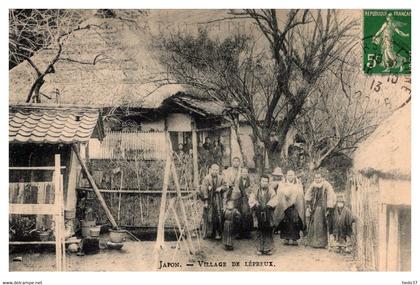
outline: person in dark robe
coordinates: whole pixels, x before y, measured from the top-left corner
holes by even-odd
[[[218,139],[213,142],[212,152],[214,163],[215,163],[221,166],[223,165],[223,157],[225,150],[224,151],[224,146],[221,142],[221,138],[219,137]]]
[[[249,195],[251,185],[249,176],[248,169],[243,167],[241,170],[241,175],[240,175],[237,187],[233,188],[231,198],[234,204],[234,206],[240,213],[239,233],[238,238],[242,238],[247,239],[251,238],[251,232],[253,229],[253,218],[251,210],[249,206]]]
[[[204,145],[203,143],[203,148],[208,151],[211,151],[212,147],[212,145],[210,137],[206,137],[205,140]]]
[[[239,212],[234,206],[234,201],[232,200],[228,200],[226,204],[226,209],[225,207],[224,214],[223,237],[222,241],[225,247],[225,250],[232,250],[234,249],[233,244],[233,240],[237,237],[238,233],[238,228],[240,221],[240,216],[241,216]]]
[[[273,217],[273,210],[276,204],[276,194],[273,189],[269,187],[269,179],[268,175],[262,175],[260,179],[260,185],[250,194],[249,201],[249,205],[255,214],[257,219],[258,225],[258,230],[257,234],[258,238],[257,255],[271,255],[274,248],[273,231],[274,222]]]
[[[292,170],[288,170],[286,177],[286,180],[278,190],[277,195],[278,203],[275,210],[275,223],[279,225],[280,234],[280,238],[284,240],[284,244],[297,246],[300,238],[300,232],[304,230],[304,198],[303,187],[300,181]]]
[[[340,252],[342,251],[347,252],[351,251],[351,238],[353,234],[353,226],[355,222],[355,219],[350,210],[345,204],[343,196],[338,196],[337,199],[336,205],[334,209],[332,226],[334,239],[338,251]]]
[[[202,184],[200,188],[201,193],[200,194],[204,202],[203,220],[204,232],[206,238],[213,238],[217,240],[221,240],[222,229],[223,207],[223,193],[225,190],[225,185],[222,174],[220,175],[219,167],[217,164],[213,164],[210,169],[210,173],[203,178]]]
[[[305,201],[307,209],[307,213],[309,214],[309,220],[307,240],[309,246],[316,248],[327,248],[329,241],[329,235],[331,232],[331,222],[332,212],[336,202],[336,196],[330,183],[323,178],[322,174],[318,172],[314,177],[314,182],[309,187],[305,195]]]

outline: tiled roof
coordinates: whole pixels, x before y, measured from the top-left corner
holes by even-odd
[[[96,136],[101,139],[103,135],[100,113],[98,109],[90,108],[85,108],[70,106],[42,106],[20,105],[14,105],[9,107],[9,142],[14,143],[64,143],[87,142],[92,136]]]

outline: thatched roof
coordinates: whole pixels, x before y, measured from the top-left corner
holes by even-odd
[[[150,44],[153,37],[162,33],[174,33],[180,31],[197,32],[203,23],[226,16],[226,10],[150,10],[147,15],[138,18],[135,23],[127,23],[118,18],[99,18],[92,15],[82,26],[88,24],[105,26],[105,29],[94,29],[79,31],[68,38],[65,45],[64,56],[73,59],[86,62],[91,62],[98,56],[96,65],[88,65],[65,61],[58,62],[55,66],[55,73],[47,75],[41,92],[52,98],[41,97],[43,104],[56,104],[58,92],[59,104],[73,104],[100,107],[111,107],[121,105],[130,107],[157,108],[163,100],[179,92],[186,92],[185,86],[173,84],[160,87],[153,82],[157,75],[165,71],[164,67],[157,61]],[[9,71],[9,96],[11,104],[25,102],[36,73],[28,63],[24,62]],[[221,24],[218,22],[208,25],[210,34],[216,37],[222,37],[240,28],[245,31],[248,26],[238,26],[228,23]],[[54,55],[54,51],[45,50],[33,56],[32,60],[41,67],[46,67]],[[194,92],[187,89],[187,93]]]
[[[397,110],[376,129],[358,148],[354,155],[354,169],[366,174],[373,173],[390,178],[401,179],[410,179],[411,175],[411,103],[409,103]]]
[[[154,108],[160,105],[164,99],[180,91],[185,91],[185,87],[175,84],[160,86],[153,83],[153,78],[165,69],[156,61],[148,47],[150,40],[150,31],[140,25],[128,25],[123,23],[118,19],[103,19],[92,16],[85,24],[98,25],[105,27],[99,30],[95,28],[76,32],[69,37],[65,44],[64,57],[86,62],[92,62],[97,57],[96,65],[83,64],[67,61],[59,61],[55,66],[55,73],[47,75],[41,92],[52,98],[41,97],[42,103],[75,104],[89,106],[107,107],[121,105],[135,107]],[[36,75],[33,69],[28,63],[24,62],[9,71],[10,81],[9,95],[10,103],[24,103]],[[54,56],[54,51],[44,50],[31,57],[35,63],[45,68]],[[57,92],[59,96],[57,101]]]
[[[202,96],[193,96],[193,95],[180,92],[177,94],[168,98],[163,101],[162,105],[166,104],[170,106],[170,105],[175,104],[179,106],[183,109],[187,111],[193,112],[201,116],[223,116],[228,109],[223,104]]]

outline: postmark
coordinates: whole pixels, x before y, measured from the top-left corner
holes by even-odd
[[[411,10],[363,10],[363,71],[367,74],[411,74]]]

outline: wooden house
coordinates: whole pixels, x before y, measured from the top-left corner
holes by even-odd
[[[84,162],[80,152],[91,138],[103,139],[104,133],[99,109],[73,106],[62,106],[21,104],[9,106],[9,215],[10,224],[9,233],[10,245],[35,244],[56,244],[57,264],[57,270],[62,270],[65,254],[63,256],[65,238],[72,236],[74,232],[73,222],[76,211],[76,180],[81,166]],[[37,230],[41,233],[47,233],[43,239],[29,234]],[[51,241],[52,235],[56,241]]]
[[[351,208],[357,219],[357,242],[356,255],[359,267],[365,270],[392,271],[411,271],[411,104],[409,103],[396,111],[378,127],[370,137],[360,145],[354,155],[354,163],[353,170],[349,178]]]

